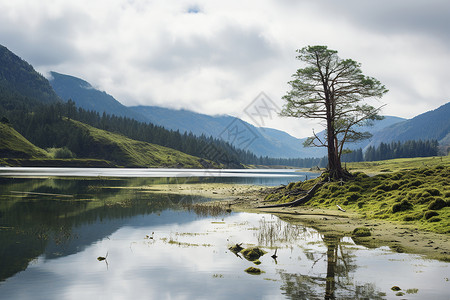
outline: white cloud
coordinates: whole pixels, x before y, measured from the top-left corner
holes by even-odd
[[[242,117],[244,108],[263,90],[281,107],[281,98],[288,89],[290,77],[300,65],[295,59],[295,49],[314,44],[324,44],[338,51],[341,57],[354,59],[362,64],[363,72],[382,81],[391,91],[382,101],[388,104],[383,113],[405,117],[412,117],[426,110],[433,109],[447,101],[450,90],[446,81],[446,73],[450,66],[450,39],[447,32],[450,25],[447,17],[450,6],[443,0],[434,0],[430,2],[403,0],[396,2],[384,0],[371,3],[352,0],[341,2],[327,0],[321,1],[216,1],[206,0],[190,1],[124,0],[118,1],[96,0],[48,0],[38,1],[26,0],[0,1],[0,42],[43,72],[52,70],[80,77],[111,94],[126,105],[144,104],[189,109],[210,114],[229,114]],[[311,131],[311,122],[286,119],[278,120],[273,119],[270,125],[299,137],[307,136]]]

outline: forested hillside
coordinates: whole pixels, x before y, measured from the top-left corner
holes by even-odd
[[[79,78],[54,72],[50,72],[51,77],[50,79],[50,83],[57,95],[63,99],[64,101],[73,100],[78,108],[80,107],[88,111],[92,110],[101,114],[105,113],[111,115],[126,117],[141,121],[148,121],[138,112],[134,112],[127,107],[123,105],[106,92],[95,89],[91,84]]]
[[[67,148],[79,158],[86,157],[96,151],[92,144],[91,136],[84,131],[63,120],[66,118],[76,120],[104,130],[119,133],[129,138],[175,149],[192,155],[211,160],[228,167],[242,167],[239,156],[233,147],[225,142],[204,137],[197,137],[191,134],[181,134],[177,131],[171,131],[155,125],[139,122],[133,119],[95,112],[76,107],[73,101],[65,102],[58,98],[47,80],[35,71],[33,67],[15,55],[6,48],[1,46],[0,51],[0,116],[16,130],[32,143],[41,148]],[[245,155],[244,151],[238,153]]]
[[[82,149],[84,157],[91,158],[104,159],[117,163],[118,165],[130,167],[153,167],[157,166],[162,167],[190,168],[219,167],[201,159],[188,155],[173,149],[127,138],[122,135],[99,129],[77,121],[64,119],[62,122],[81,133],[85,140],[89,140],[89,146]]]
[[[5,47],[0,44],[0,95],[5,94],[12,94],[16,96],[22,96],[30,98],[39,99],[39,101],[46,102],[46,103],[55,102],[60,100],[46,78],[40,74],[36,72],[32,66],[14,54]]]
[[[437,140],[442,146],[446,146],[449,139],[450,131],[450,102],[445,104],[434,110],[429,111],[419,115],[409,120],[404,121],[385,128],[374,135],[369,146],[377,146],[381,143],[387,143],[399,141],[402,142],[410,140]]]

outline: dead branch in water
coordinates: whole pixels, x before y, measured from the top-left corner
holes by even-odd
[[[306,203],[308,201],[313,197],[315,193],[324,183],[323,181],[319,181],[309,190],[307,191],[306,195],[300,198],[294,200],[290,202],[278,204],[262,206],[256,207],[259,208],[267,208],[286,207],[291,207]]]

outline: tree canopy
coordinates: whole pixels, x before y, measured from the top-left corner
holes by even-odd
[[[388,90],[377,79],[362,75],[361,64],[351,59],[341,59],[335,50],[331,50],[326,46],[308,46],[296,51],[299,55],[296,58],[303,62],[305,66],[292,75],[293,80],[289,82],[291,89],[283,98],[286,102],[280,115],[300,118],[319,119],[326,128],[325,135],[321,137],[313,131],[313,135],[305,141],[305,146],[328,147],[328,166],[331,178],[345,178],[349,175],[342,169],[340,160],[346,142],[354,142],[371,137],[369,133],[358,131],[358,127],[370,125],[372,121],[382,119],[379,114],[381,107],[374,107],[363,102],[366,98],[381,98]]]

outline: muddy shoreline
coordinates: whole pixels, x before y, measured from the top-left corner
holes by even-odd
[[[365,219],[361,215],[349,211],[343,212],[337,209],[326,209],[303,206],[274,208],[255,208],[264,205],[264,192],[267,187],[248,185],[222,184],[185,184],[175,187],[168,185],[157,185],[146,188],[148,192],[162,192],[187,195],[208,197],[216,200],[213,205],[220,203],[226,207],[238,212],[266,213],[273,214],[288,222],[295,224],[300,224],[317,229],[321,233],[350,236],[355,228],[365,227],[370,230],[372,236],[354,238],[356,243],[372,248],[383,246],[387,246],[395,251],[422,255],[427,258],[450,261],[450,235],[434,233],[422,230],[414,226],[398,222],[390,222],[382,220]]]

